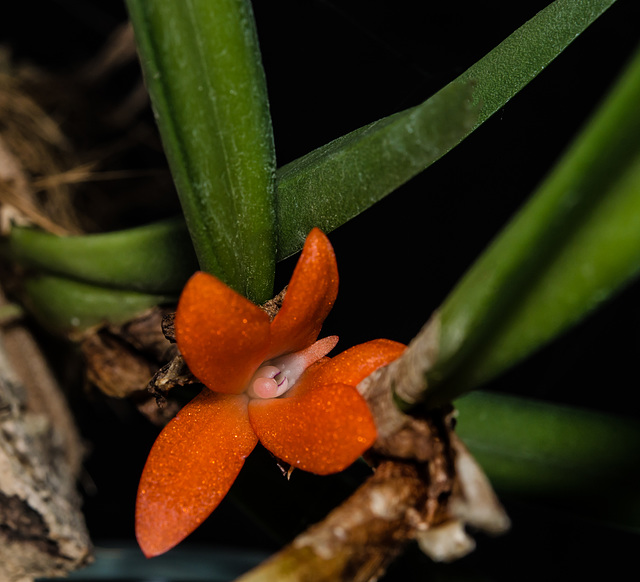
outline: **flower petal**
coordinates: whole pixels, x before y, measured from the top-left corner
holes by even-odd
[[[247,409],[248,398],[244,395],[218,395],[204,388],[201,393],[182,409],[160,434],[152,448],[141,477],[136,504],[136,536],[144,555],[151,557],[164,553],[181,541],[201,524],[219,504],[235,480],[247,456],[257,444],[257,439],[248,420]]]
[[[185,286],[178,305],[175,320],[176,342],[191,372],[204,384],[217,392],[238,394],[243,391],[258,367],[264,361],[269,343],[269,318],[264,311],[231,289],[215,277],[203,272],[198,272],[192,276]]]
[[[376,339],[350,348],[332,358],[324,360],[308,369],[298,382],[287,394],[288,398],[298,396],[307,391],[326,384],[340,383],[355,387],[365,378],[379,368],[388,364],[398,358],[406,350],[406,345],[387,339]]]
[[[385,339],[377,339],[351,348],[331,359],[325,358],[310,366],[293,388],[282,398],[267,400],[251,400],[249,404],[249,419],[262,444],[279,458],[296,467],[318,474],[334,473],[344,469],[373,444],[376,437],[376,428],[370,412],[364,400],[355,388],[357,384],[374,371],[398,358],[406,348],[403,344]]]
[[[317,339],[324,321],[335,301],[338,289],[338,272],[334,251],[327,237],[319,229],[315,228],[308,235],[303,250],[288,287],[282,307],[271,324],[271,338],[268,359],[287,353],[299,351],[312,344]]]
[[[249,419],[261,443],[277,457],[297,468],[323,475],[341,471],[350,465],[374,443],[377,433],[373,419],[365,401],[355,388],[342,384],[332,384],[307,391],[295,398],[283,398],[266,400],[252,399],[249,404]]]

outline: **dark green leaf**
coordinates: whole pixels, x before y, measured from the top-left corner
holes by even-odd
[[[61,237],[31,228],[13,227],[8,238],[8,251],[11,258],[29,267],[102,286],[153,293],[179,294],[187,279],[198,267],[184,221],[181,217],[137,228],[104,234],[67,237]]]
[[[477,392],[455,401],[459,413],[457,431],[499,492],[526,499],[549,502],[585,517],[636,528],[640,527],[640,472],[636,463],[640,455],[640,426],[632,419],[505,395]]]
[[[92,327],[107,324],[122,324],[154,306],[177,301],[177,297],[169,295],[151,294],[105,288],[50,275],[28,277],[24,282],[24,302],[29,311],[40,323],[43,327],[56,334],[71,335],[82,332]]]
[[[300,249],[308,232],[315,226],[328,233],[357,215],[419,173],[458,143],[471,129],[477,120],[477,111],[470,106],[473,82],[464,84],[450,85],[421,105],[386,118],[344,136],[279,169],[277,175],[277,208],[279,232],[278,259],[283,259]]]
[[[127,4],[135,32],[145,78],[185,217],[201,267],[217,276],[238,291],[256,302],[264,301],[272,295],[275,264],[275,235],[274,186],[275,157],[266,88],[251,6],[249,0],[153,0],[128,0]]]
[[[277,208],[279,234],[278,245],[278,259],[285,258],[301,248],[306,235],[314,225],[328,232],[343,224],[397,188],[441,157],[503,106],[534,78],[616,0],[556,0],[530,20],[454,81],[417,107],[400,113],[355,131],[285,166],[278,171]]]
[[[539,347],[585,315],[636,275],[640,269],[640,100],[640,51],[607,101],[531,200],[510,223],[469,271],[447,299],[440,310],[441,331],[438,364],[428,375],[430,385],[428,395],[431,402],[449,399],[484,382]]]

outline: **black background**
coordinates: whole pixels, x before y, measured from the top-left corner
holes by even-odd
[[[342,278],[338,302],[325,324],[326,334],[340,334],[342,348],[380,336],[408,343],[481,251],[539,183],[597,105],[639,41],[640,5],[633,0],[620,0],[519,95],[450,154],[371,209],[331,234]],[[471,65],[549,2],[428,2],[256,0],[254,6],[269,90],[279,166],[367,122],[421,102]],[[495,540],[480,536],[478,550],[453,567],[434,567],[414,549],[390,570],[385,580],[418,580],[454,577],[494,580],[571,578],[601,569],[611,578],[633,567],[638,536],[536,505],[535,500],[506,501],[514,524],[511,534]],[[637,416],[637,365],[640,341],[637,282],[572,331],[490,385],[490,389]],[[149,426],[129,403],[107,399],[82,387],[77,368],[63,378],[70,387],[72,402],[89,449],[82,486],[88,524],[94,541],[133,540],[133,508],[138,476],[158,429]],[[66,74],[80,66],[101,47],[113,29],[127,17],[120,1],[24,0],[2,17],[2,41],[12,49],[16,63],[28,60],[52,72]],[[285,538],[321,516],[330,504],[318,499],[318,490],[334,501],[348,493],[341,480],[297,474],[287,483],[265,453],[255,452],[236,484],[275,509]],[[230,497],[185,544],[275,550],[281,542],[254,524]],[[104,89],[103,99],[136,82],[138,68],[133,66]],[[154,153],[118,164],[162,164],[162,157]],[[278,284],[286,284],[296,259],[279,266]],[[359,477],[363,469],[355,468],[350,475]]]

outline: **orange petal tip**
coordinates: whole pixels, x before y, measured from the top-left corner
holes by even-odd
[[[152,557],[164,553],[175,546],[196,529],[220,503],[235,480],[247,456],[256,445],[257,439],[248,420],[246,395],[218,395],[204,388],[201,393],[183,408],[178,414],[162,431],[153,446],[141,477],[136,504],[136,537],[145,556]]]

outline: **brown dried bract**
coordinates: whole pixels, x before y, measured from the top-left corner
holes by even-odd
[[[287,289],[286,285],[275,297],[267,301],[260,306],[269,316],[271,321],[275,318],[283,303]]]
[[[144,389],[149,378],[154,372],[154,364],[147,358],[116,334],[104,329],[85,338],[81,344],[81,349],[85,359],[87,380],[99,388],[102,392],[111,397],[124,398],[132,395]]]
[[[193,376],[181,355],[177,354],[172,360],[160,368],[148,383],[147,389],[156,399],[159,406],[165,406],[167,396],[170,390],[174,388],[191,384],[199,383],[199,380]]]
[[[87,365],[87,378],[107,395],[122,398],[145,391],[150,378],[155,374],[160,366],[175,355],[177,349],[167,341],[161,331],[161,321],[167,311],[160,308],[155,308],[121,326],[109,326],[86,335],[81,344],[81,348]]]

